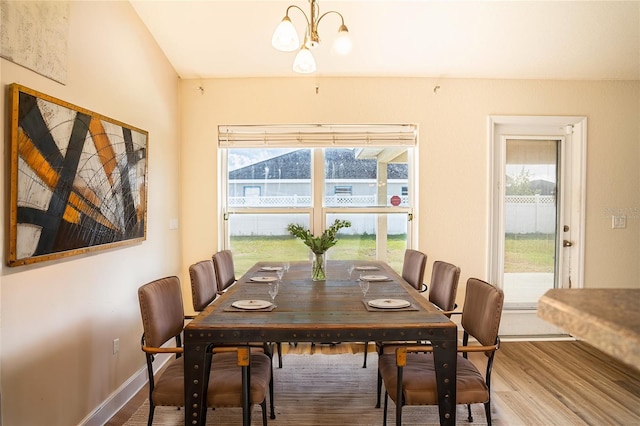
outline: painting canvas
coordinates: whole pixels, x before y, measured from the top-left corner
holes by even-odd
[[[141,241],[146,238],[147,154],[148,132],[136,128],[14,83],[10,86],[11,124],[10,204],[9,219],[9,248],[6,252],[8,266],[14,266],[55,259]]]
[[[70,1],[17,1],[0,0],[0,56],[6,59],[36,72],[60,83],[65,84],[67,79],[67,66],[68,48],[67,43],[69,28]]]

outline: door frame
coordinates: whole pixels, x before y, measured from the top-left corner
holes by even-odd
[[[568,282],[562,283],[561,277],[558,284],[564,288],[582,288],[584,284],[584,250],[586,190],[587,118],[583,116],[517,116],[493,115],[488,117],[489,191],[488,216],[489,220],[487,244],[487,269],[490,282],[501,283],[503,245],[502,236],[503,227],[497,218],[503,218],[503,209],[501,196],[503,180],[495,169],[504,164],[505,160],[501,145],[504,139],[513,136],[545,137],[564,141],[561,150],[566,159],[561,159],[563,166],[561,178],[568,180],[568,185],[563,187],[561,205],[561,215],[557,230],[563,234],[562,238],[571,241],[571,247],[562,247],[562,251],[571,250],[570,262],[562,262],[565,253],[558,262],[561,268],[558,273],[569,277]],[[520,336],[556,335],[565,333],[537,317],[537,309],[504,309],[501,325],[501,334]],[[569,224],[569,231],[565,233],[561,230],[565,224]]]

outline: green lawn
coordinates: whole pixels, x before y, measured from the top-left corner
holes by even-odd
[[[309,260],[309,249],[299,240],[293,237],[262,237],[249,236],[245,237],[231,237],[231,248],[233,252],[235,269],[238,276],[242,274],[258,261],[300,261]],[[361,236],[340,236],[336,245],[329,250],[327,259],[342,260],[354,259],[359,260],[375,260],[375,235],[363,235]],[[389,237],[387,244],[387,261],[396,271],[401,271],[404,253],[406,246],[406,235]]]
[[[234,254],[234,261],[237,276],[241,275],[258,261],[300,261],[309,260],[309,249],[299,240],[293,237],[262,237],[248,236],[246,237],[232,237],[231,242],[231,248]],[[553,272],[555,253],[555,242],[552,236],[536,234],[537,235],[507,235],[505,242],[505,272]],[[361,236],[341,236],[336,245],[329,250],[327,258],[338,260],[356,259],[361,260],[375,260],[375,236],[371,235]],[[387,262],[397,271],[401,271],[404,252],[406,245],[406,236],[388,237]]]
[[[521,235],[507,234],[505,241],[505,272],[554,272],[555,246],[554,235],[537,234],[527,235]]]

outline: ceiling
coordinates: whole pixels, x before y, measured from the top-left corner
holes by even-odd
[[[340,22],[336,14],[327,15],[318,26],[322,43],[313,51],[317,64],[316,76],[404,76],[464,78],[606,80],[640,80],[640,1],[498,1],[372,0],[330,1],[318,0],[321,13],[334,9],[342,14],[353,41],[353,52],[347,57],[332,56],[329,51]],[[270,1],[222,0],[129,0],[181,78],[190,79],[225,77],[298,77],[291,69],[296,52],[280,52],[271,47],[271,37],[274,29],[284,16],[288,5],[296,4],[309,14],[308,0]],[[301,38],[306,21],[300,12],[292,9],[290,17]]]

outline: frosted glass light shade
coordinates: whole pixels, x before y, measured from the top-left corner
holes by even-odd
[[[306,74],[316,72],[316,65],[314,57],[306,46],[303,46],[298,53],[294,61],[293,68],[294,72]]]
[[[351,52],[352,48],[352,41],[350,38],[348,30],[346,26],[342,25],[339,30],[338,35],[335,39],[332,45],[331,53],[336,55],[345,56]]]
[[[294,51],[300,47],[299,39],[296,31],[289,17],[286,15],[276,28],[272,37],[272,44],[275,49],[282,51]]]

